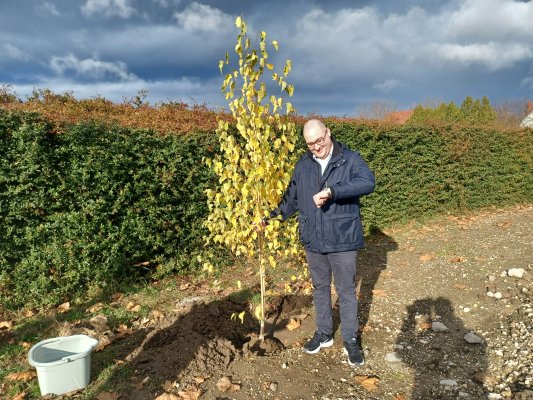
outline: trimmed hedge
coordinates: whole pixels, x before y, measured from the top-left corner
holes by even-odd
[[[91,289],[111,288],[141,276],[156,277],[175,271],[182,273],[197,268],[196,256],[202,252],[204,229],[202,224],[208,213],[205,189],[217,185],[213,174],[202,161],[203,157],[211,157],[219,144],[213,133],[194,133],[184,136],[161,136],[152,131],[128,129],[94,123],[73,125],[60,135],[55,134],[50,124],[35,114],[8,113],[0,109],[0,227],[4,233],[0,238],[0,302],[8,308],[52,305],[79,296],[91,296]],[[377,177],[376,192],[363,199],[365,227],[384,227],[394,223],[448,211],[533,201],[533,149],[532,130],[504,133],[489,129],[416,126],[387,126],[334,122],[328,124],[337,138],[362,154]]]
[[[364,206],[363,217],[367,227],[372,225],[379,227],[444,212],[493,206],[500,206],[533,201],[533,131],[499,132],[493,128],[414,125],[392,126],[341,124],[330,125],[334,135],[351,148],[359,150],[376,175],[376,188],[373,194],[362,200]]]
[[[205,231],[200,223],[208,212],[204,190],[211,185],[212,175],[201,160],[211,155],[216,143],[215,135],[197,134],[160,137],[150,131],[125,129],[94,124],[74,125],[62,135],[53,134],[49,125],[33,114],[8,114],[0,112],[0,226],[3,232],[0,253],[0,302],[8,307],[56,304],[74,296],[82,296],[92,288],[101,288],[144,275],[158,276],[172,270],[184,271],[195,267],[196,256],[201,252]]]

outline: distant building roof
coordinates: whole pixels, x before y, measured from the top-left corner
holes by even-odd
[[[533,112],[530,112],[526,118],[524,118],[520,124],[521,127],[532,127],[533,129]]]
[[[392,112],[385,117],[385,120],[395,123],[402,124],[406,122],[412,115],[414,111],[415,110],[404,110],[402,111],[398,111]]]

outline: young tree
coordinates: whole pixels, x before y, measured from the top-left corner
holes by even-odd
[[[295,87],[286,80],[292,68],[291,60],[286,60],[282,72],[275,72],[274,66],[269,61],[267,50],[267,34],[261,31],[259,39],[259,49],[253,47],[247,32],[246,24],[240,16],[235,23],[240,32],[237,37],[235,51],[239,66],[226,74],[222,88],[229,105],[236,129],[231,129],[228,122],[219,119],[217,131],[221,153],[212,160],[208,160],[208,164],[219,178],[219,188],[207,190],[209,214],[206,224],[209,234],[205,242],[226,245],[235,255],[251,258],[257,257],[261,287],[261,303],[254,312],[261,324],[260,339],[264,340],[264,305],[266,285],[265,272],[267,266],[275,267],[277,258],[281,255],[298,254],[297,225],[293,223],[285,227],[288,237],[281,237],[280,221],[275,220],[263,229],[258,229],[263,218],[269,216],[269,211],[276,207],[289,181],[294,160],[293,154],[297,137],[295,125],[288,117],[294,112],[293,105],[282,96],[267,95],[267,85],[262,75],[269,70],[272,79],[286,96],[292,96]],[[221,73],[225,65],[230,65],[229,56],[227,52],[225,59],[219,62]],[[271,45],[278,51],[278,43],[272,40]],[[203,265],[209,269],[213,268],[209,261]]]

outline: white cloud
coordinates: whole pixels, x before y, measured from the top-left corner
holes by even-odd
[[[509,38],[532,41],[533,37],[533,0],[528,2],[507,0],[465,0],[457,10],[451,13],[449,21],[447,25],[447,32],[450,37],[461,38],[466,36],[472,38],[485,41],[498,40],[503,40]]]
[[[374,88],[382,92],[389,92],[397,88],[401,87],[406,86],[404,83],[397,79],[386,79],[373,85]]]
[[[57,9],[55,5],[47,1],[45,1],[39,6],[39,10],[46,14],[52,15],[55,16],[59,16],[61,15],[59,11]]]
[[[423,71],[429,74],[429,69],[438,70],[454,68],[458,70],[468,68],[474,65],[483,67],[490,71],[505,69],[530,59],[533,55],[533,1],[523,2],[508,0],[457,0],[435,9],[415,7],[396,13],[384,13],[375,6],[359,8],[346,8],[332,12],[316,7],[306,12],[280,42],[290,43],[292,55],[287,53],[285,57],[294,59],[294,76],[303,81],[311,79],[318,85],[329,86],[344,79],[352,81],[375,80],[375,76],[394,76],[404,82],[410,79],[414,71]],[[395,81],[385,81],[374,85],[375,89],[384,91],[394,89]]]
[[[439,59],[455,65],[468,66],[475,64],[482,65],[493,71],[509,67],[520,60],[530,59],[533,55],[532,49],[530,47],[520,44],[484,43],[474,44],[452,44],[447,43],[443,44],[435,44],[428,47],[428,55],[431,54]]]
[[[192,2],[186,9],[181,12],[175,12],[174,17],[180,26],[190,32],[216,32],[227,31],[232,25],[232,17],[229,15],[216,8],[213,8],[208,5]]]
[[[56,79],[44,79],[33,84],[12,84],[12,89],[21,97],[30,95],[35,88],[47,88],[56,93],[71,92],[77,98],[91,98],[98,95],[115,102],[122,102],[124,98],[134,96],[141,90],[147,90],[148,94],[147,99],[150,103],[174,101],[182,101],[190,104],[197,103],[201,104],[206,103],[208,107],[215,109],[226,105],[220,92],[218,80],[204,81],[190,77],[184,77],[177,79],[153,81],[149,81],[137,78],[126,82],[96,82],[84,83],[62,78]]]
[[[86,3],[81,7],[83,15],[90,16],[100,14],[106,17],[112,17],[117,16],[126,19],[130,17],[135,11],[129,4],[129,0],[86,0]]]
[[[29,61],[32,57],[26,52],[9,43],[6,43],[0,47],[0,55],[2,58],[6,58],[14,60],[25,61]]]
[[[121,62],[109,62],[92,59],[86,59],[80,60],[75,55],[70,54],[64,57],[52,57],[50,63],[50,68],[59,75],[62,75],[69,71],[73,71],[78,77],[98,81],[129,81],[137,79],[135,75],[128,72],[125,64]]]

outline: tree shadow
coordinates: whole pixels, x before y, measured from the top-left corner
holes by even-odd
[[[484,342],[472,344],[465,340],[465,335],[470,332],[464,325],[462,320],[455,315],[453,306],[449,298],[439,297],[435,299],[427,298],[417,300],[407,307],[407,315],[403,323],[401,331],[396,340],[396,353],[405,365],[414,371],[414,377],[412,393],[410,398],[414,400],[472,398],[483,398],[482,380],[487,367],[486,346]],[[436,322],[443,324],[447,330],[439,331]]]
[[[356,289],[358,293],[358,305],[359,325],[360,331],[367,325],[373,301],[375,287],[382,272],[387,268],[388,260],[388,253],[398,249],[398,244],[392,237],[386,234],[376,227],[371,227],[372,234],[366,241],[366,247],[358,253],[356,284]]]

